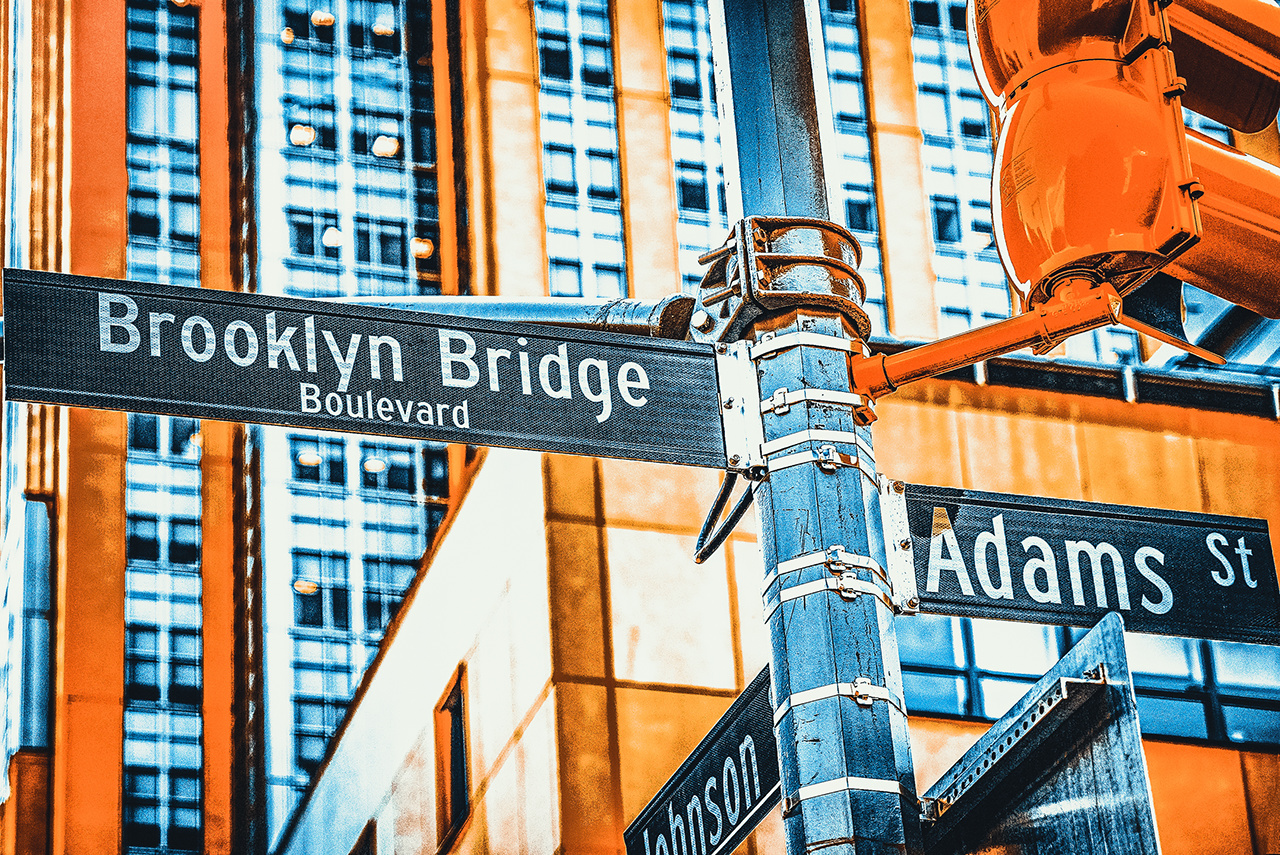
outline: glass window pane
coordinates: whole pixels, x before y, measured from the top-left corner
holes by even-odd
[[[945,616],[918,614],[901,619],[895,622],[900,659],[904,663],[953,667],[964,666],[963,650],[960,639],[958,619]]]
[[[1203,682],[1203,672],[1197,642],[1189,639],[1126,633],[1125,643],[1131,670],[1140,683],[1142,675],[1171,678],[1187,684]]]
[[[1223,711],[1227,735],[1230,740],[1240,742],[1260,742],[1274,745],[1280,743],[1280,708],[1264,709],[1230,705],[1223,705]]]
[[[988,678],[981,681],[982,704],[981,714],[989,718],[995,719],[1000,717],[1025,695],[1031,686],[1032,682],[1023,682],[993,679]]]
[[[919,673],[903,671],[904,699],[910,713],[932,713],[958,715],[965,713],[966,692],[963,678]]]
[[[975,660],[974,664],[979,670],[1029,674],[1037,678],[1049,670],[1059,658],[1056,627],[1012,622],[975,619],[971,621]]]
[[[1139,719],[1142,732],[1146,734],[1206,739],[1208,735],[1204,706],[1198,701],[1155,697],[1139,694],[1137,700]]]
[[[1280,696],[1280,647],[1228,642],[1211,642],[1214,654],[1215,680],[1223,688],[1266,689]]]

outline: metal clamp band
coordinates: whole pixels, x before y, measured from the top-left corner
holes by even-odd
[[[764,618],[767,623],[783,603],[806,597],[816,593],[827,591],[836,591],[846,599],[852,599],[864,594],[871,596],[892,611],[897,611],[889,593],[873,582],[860,579],[849,573],[790,586],[780,592],[777,600],[770,604],[766,602]]]
[[[775,711],[774,720],[775,727],[791,708],[818,701],[838,697],[846,697],[854,699],[860,706],[870,707],[875,700],[884,701],[905,716],[905,703],[887,688],[876,684],[866,677],[858,677],[851,683],[846,682],[827,685],[795,693],[784,699]]]
[[[812,441],[824,441],[856,445],[860,455],[864,454],[868,459],[872,459],[872,450],[866,440],[857,434],[852,432],[827,429],[810,429],[783,436],[764,443],[762,448],[763,454],[768,455]]]
[[[804,402],[812,402],[839,406],[860,407],[866,405],[867,401],[863,396],[850,392],[807,387],[794,391],[784,387],[776,390],[768,399],[762,401],[760,407],[762,414],[771,413],[781,415],[787,413],[792,406]]]
[[[843,545],[834,545],[825,550],[807,553],[778,563],[775,572],[766,575],[766,585],[776,577],[819,565],[827,565],[835,573],[844,572],[845,568],[860,567],[871,571],[888,584],[889,580],[884,568],[871,557],[848,552]]]
[[[769,461],[768,470],[773,472],[808,463],[816,463],[821,470],[831,473],[842,467],[855,468],[878,489],[879,480],[875,472],[861,458],[838,452],[832,445],[824,445],[815,451],[806,451]]]
[[[786,349],[799,346],[808,346],[832,350],[842,351],[866,355],[870,352],[863,341],[807,331],[799,331],[778,335],[767,335],[751,346],[751,358],[756,361]]]
[[[896,779],[877,779],[849,776],[798,788],[795,798],[800,801],[844,791],[862,791],[891,793],[911,796]]]

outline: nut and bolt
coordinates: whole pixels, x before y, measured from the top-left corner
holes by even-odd
[[[732,410],[734,405],[735,400],[733,397],[729,397],[724,400],[723,405],[723,409],[728,410]]]
[[[691,319],[691,324],[694,329],[704,333],[708,332],[714,328],[715,324],[715,320],[709,313],[704,310],[699,309],[693,315]]]
[[[741,461],[741,455],[737,454],[732,454],[728,459],[729,465],[738,465]]]
[[[901,494],[905,493],[905,483],[901,481],[893,481],[893,489],[895,493]]]
[[[903,539],[898,542],[899,549],[904,550],[908,550],[911,548],[912,544],[910,539]]]

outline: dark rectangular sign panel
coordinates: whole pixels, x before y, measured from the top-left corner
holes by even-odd
[[[580,454],[723,468],[726,464],[713,349],[707,345],[543,326],[450,317],[337,303],[6,269],[4,276],[6,327],[5,389],[9,399]]]
[[[767,666],[751,683],[623,833],[627,855],[723,855],[734,851],[772,808],[780,803],[780,776],[770,697],[770,673]]]
[[[1267,522],[1263,520],[973,491],[907,484],[905,496],[921,612],[1081,626],[1094,626],[1108,610],[1120,612],[1129,630],[1190,637],[1277,644],[1280,640],[1280,594]]]

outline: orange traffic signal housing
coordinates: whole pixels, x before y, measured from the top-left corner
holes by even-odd
[[[996,112],[999,131],[992,197],[998,250],[1026,311],[1049,300],[1060,284],[1085,279],[1108,283],[1123,296],[1160,270],[1273,318],[1280,315],[1280,169],[1185,129],[1182,103],[1241,132],[1255,132],[1274,121],[1280,104],[1280,8],[1262,0],[1179,0],[1167,8],[1154,0],[971,0],[968,11],[970,51],[980,87]]]

